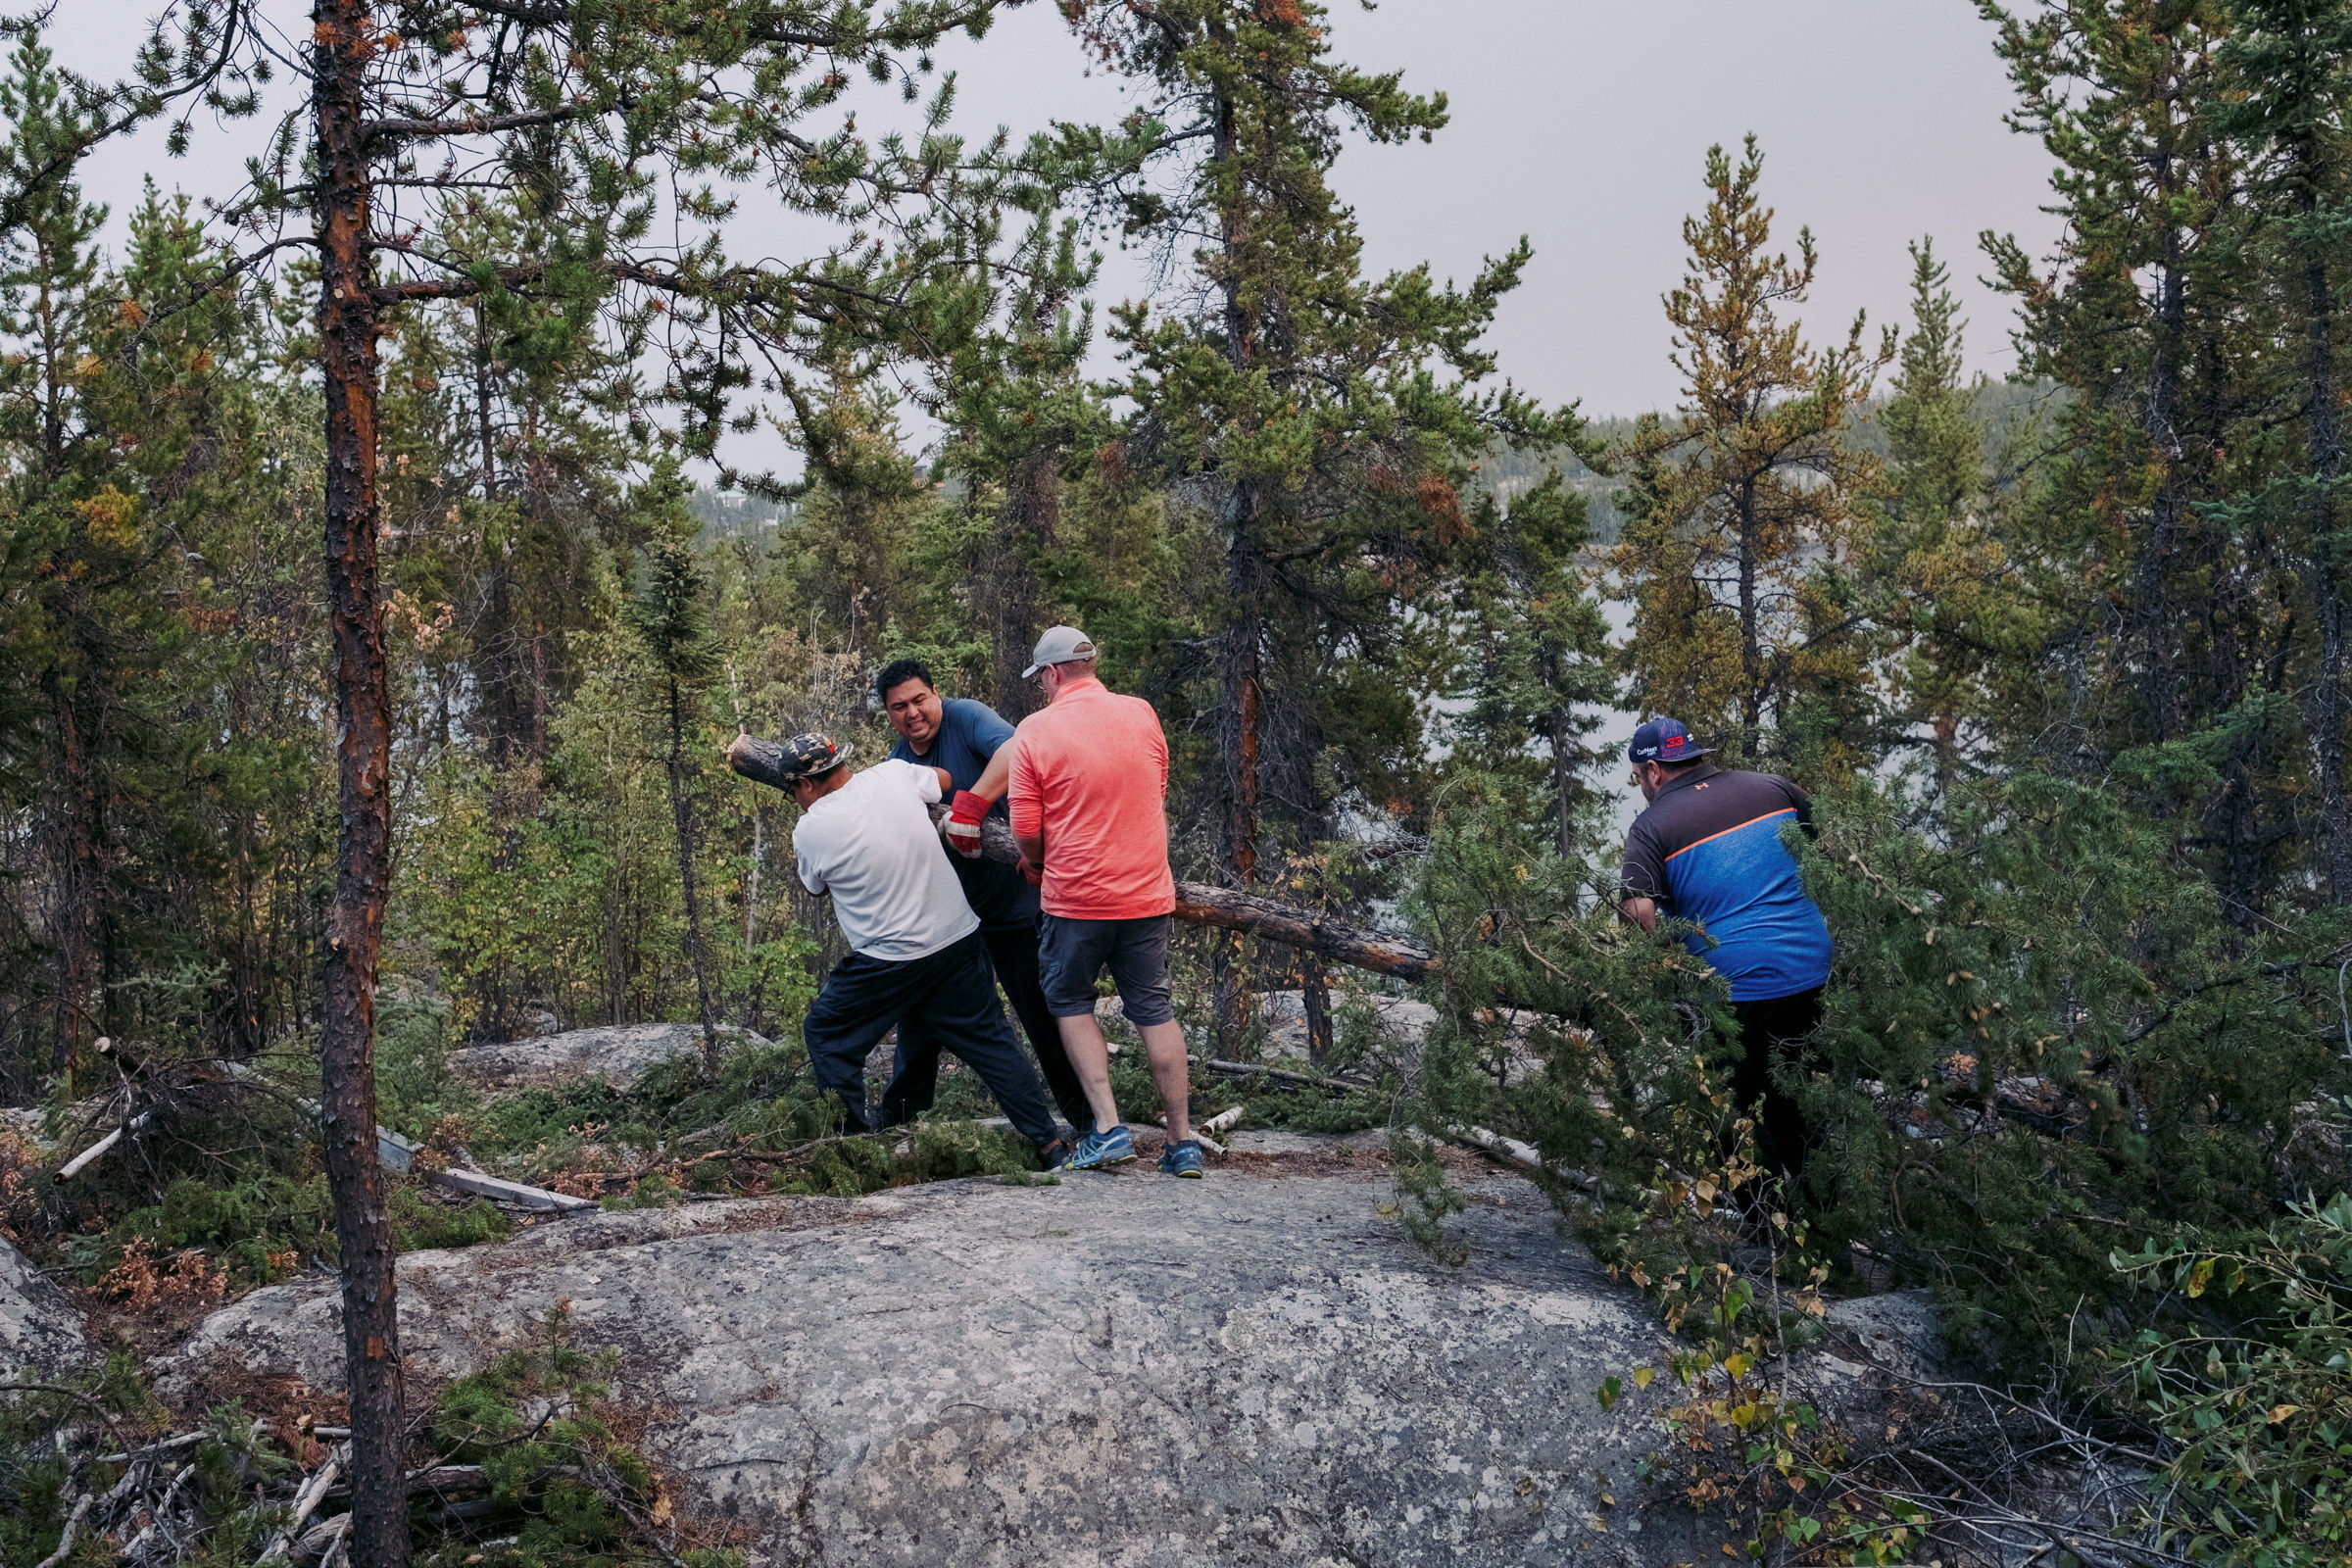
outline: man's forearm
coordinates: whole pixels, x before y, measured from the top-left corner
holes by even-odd
[[[1045,859],[1045,842],[1042,833],[1034,836],[1015,835],[1015,843],[1023,857],[1032,864],[1042,866]]]
[[[1658,918],[1656,902],[1648,897],[1636,895],[1628,897],[1618,906],[1622,916],[1645,931],[1655,931]]]
[[[992,804],[1002,800],[1007,792],[1009,784],[1009,772],[1014,741],[1008,740],[992,755],[982,773],[971,787],[971,792],[987,800]]]

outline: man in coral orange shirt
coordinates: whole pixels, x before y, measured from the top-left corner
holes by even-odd
[[[1200,1148],[1189,1129],[1189,1070],[1182,1030],[1174,1020],[1168,975],[1170,917],[1175,903],[1164,809],[1169,759],[1164,733],[1149,702],[1109,692],[1096,676],[1096,647],[1076,628],[1057,625],[1041,636],[1024,676],[1039,680],[1050,706],[1022,721],[1015,733],[1006,779],[1010,824],[1024,856],[1041,873],[1040,969],[1046,998],[1096,1121],[1060,1168],[1095,1169],[1134,1159],[1134,1145],[1112,1100],[1105,1044],[1095,1017],[1095,982],[1108,968],[1128,1017],[1143,1039],[1167,1116],[1167,1146],[1158,1166],[1166,1174],[1195,1178],[1203,1175]]]

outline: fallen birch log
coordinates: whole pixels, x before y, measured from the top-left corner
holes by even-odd
[[[338,1479],[347,1456],[348,1444],[335,1449],[302,1487],[286,1521],[272,1537],[260,1555],[260,1562],[286,1559],[309,1519]]]
[[[1426,946],[1407,936],[1365,927],[1250,894],[1182,879],[1176,883],[1176,919],[1255,934],[1352,966],[1415,981],[1430,977],[1438,967],[1437,957]],[[781,789],[790,788],[781,768],[781,749],[776,743],[742,733],[727,749],[727,762],[737,774]],[[1017,863],[1021,857],[1008,829],[994,816],[983,823],[982,858],[1007,864]],[[934,807],[934,820],[944,819],[947,808]]]
[[[1477,1127],[1450,1126],[1444,1130],[1444,1136],[1452,1142],[1527,1171],[1546,1174],[1575,1186],[1588,1193],[1597,1193],[1600,1184],[1596,1178],[1585,1172],[1563,1167],[1547,1167],[1534,1146]]]
[[[150,1118],[148,1114],[143,1113],[121,1125],[61,1167],[54,1173],[53,1182],[62,1184],[98,1159],[111,1150],[127,1134],[146,1124]]]
[[[569,1212],[599,1208],[595,1200],[559,1193],[466,1169],[417,1170],[415,1158],[422,1147],[380,1125],[377,1129],[379,1161],[388,1169],[400,1174],[414,1174],[433,1185],[540,1212]]]
[[[416,1159],[423,1147],[381,1124],[376,1127],[377,1154],[381,1167],[396,1174],[413,1175],[433,1185],[538,1212],[565,1213],[599,1208],[596,1201],[492,1176],[471,1168],[418,1169]],[[251,1079],[251,1069],[237,1062],[221,1063],[232,1078]],[[306,1099],[293,1102],[307,1114],[317,1118],[323,1113],[318,1103]],[[70,1169],[59,1174],[59,1180],[72,1173]]]

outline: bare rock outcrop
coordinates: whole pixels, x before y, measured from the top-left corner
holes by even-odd
[[[572,1030],[458,1050],[450,1054],[451,1067],[460,1075],[486,1090],[508,1090],[567,1081],[599,1073],[616,1088],[626,1088],[653,1067],[677,1056],[698,1056],[705,1048],[701,1028],[696,1024],[657,1023]],[[734,1026],[719,1026],[723,1047],[731,1051],[746,1046],[767,1048],[771,1043],[756,1033]]]
[[[84,1364],[94,1357],[77,1310],[64,1293],[8,1241],[0,1237],[0,1382],[59,1373]]]
[[[1310,1051],[1303,994],[1297,990],[1279,990],[1257,994],[1258,1013],[1265,1026],[1264,1052],[1270,1056],[1305,1059]],[[1364,994],[1363,1001],[1382,1035],[1393,1049],[1414,1053],[1438,1017],[1434,1006],[1417,999],[1373,992]],[[1335,993],[1332,1002],[1335,1009],[1346,1004],[1343,995]]]
[[[1659,1565],[1695,1557],[1688,1515],[1602,1501],[1660,1434],[1643,1410],[1662,1386],[1602,1413],[1599,1384],[1662,1353],[1656,1320],[1566,1240],[1532,1188],[1502,1176],[1476,1182],[1465,1223],[1473,1260],[1458,1270],[1429,1260],[1379,1210],[1389,1193],[1378,1153],[1333,1146],[1300,1155],[1235,1155],[1200,1183],[1170,1181],[1144,1167],[1036,1187],[966,1181],[890,1191],[858,1200],[748,1200],[568,1219],[497,1246],[403,1258],[402,1336],[417,1386],[458,1375],[528,1337],[560,1300],[569,1302],[579,1340],[623,1351],[622,1391],[654,1414],[650,1450],[692,1481],[699,1502],[747,1526],[760,1564],[1250,1564],[1511,1565],[1571,1560]],[[167,1390],[258,1374],[338,1385],[340,1345],[330,1282],[318,1279],[260,1291],[216,1315],[158,1371]]]

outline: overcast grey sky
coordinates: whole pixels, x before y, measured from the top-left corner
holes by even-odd
[[[1453,122],[1428,146],[1352,149],[1338,166],[1338,186],[1358,212],[1374,269],[1426,261],[1458,279],[1526,232],[1537,253],[1522,289],[1504,305],[1495,339],[1504,372],[1532,391],[1604,416],[1671,405],[1677,392],[1659,296],[1682,276],[1681,220],[1705,201],[1700,177],[1706,147],[1757,131],[1766,154],[1765,192],[1788,244],[1809,223],[1821,246],[1821,280],[1806,318],[1825,337],[1866,308],[1875,321],[1901,318],[1908,275],[1905,242],[1931,232],[1950,262],[1970,318],[1970,361],[1995,375],[2010,368],[2008,307],[1981,284],[1980,230],[2013,231],[2038,248],[2052,239],[2042,150],[2002,123],[2010,94],[1986,28],[1967,0],[1390,0],[1374,13],[1333,0],[1337,53],[1364,70],[1404,69],[1408,87],[1448,94]],[[942,53],[942,66],[961,74],[957,125],[969,134],[1116,114],[1116,83],[1093,75],[1052,4],[1031,3],[976,44],[960,40]],[[201,133],[190,159],[168,160],[155,136],[101,151],[86,173],[92,196],[124,212],[146,174],[201,195],[233,189],[252,129]],[[62,0],[51,40],[68,63],[94,74],[119,75],[156,0]],[[1146,286],[1131,260],[1112,256],[1101,293],[1115,300]],[[307,5],[277,0],[288,32],[300,35]]]

